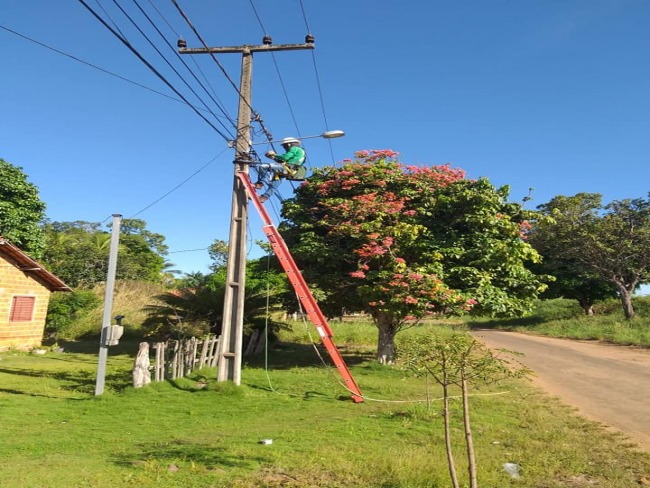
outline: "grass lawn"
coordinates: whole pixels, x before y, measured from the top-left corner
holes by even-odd
[[[439,401],[426,402],[426,385],[395,368],[379,367],[371,357],[373,331],[332,323],[341,350],[367,401],[353,404],[334,370],[323,366],[310,343],[285,333],[282,343],[270,349],[269,358],[244,365],[241,387],[215,382],[215,370],[197,371],[191,378],[134,389],[130,387],[130,371],[138,344],[128,341],[110,350],[105,395],[94,398],[97,342],[68,344],[66,352],[37,355],[10,351],[0,354],[0,487],[166,487],[449,487]],[[624,439],[578,417],[522,380],[475,391],[471,402],[480,487],[591,487],[632,488],[650,477],[650,456],[633,449]],[[454,405],[456,454],[462,485],[468,486],[458,405]],[[521,478],[511,478],[502,467],[508,461],[521,467]],[[272,439],[272,445],[259,444],[261,439]],[[432,388],[431,398],[440,395]]]

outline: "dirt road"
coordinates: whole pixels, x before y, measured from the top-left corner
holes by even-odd
[[[477,330],[473,335],[491,348],[503,348],[519,352],[526,356],[516,358],[533,371],[535,383],[549,393],[561,399],[563,403],[577,407],[582,415],[625,433],[643,449],[650,452],[650,350],[630,347],[608,345],[590,342],[558,339],[492,330]]]

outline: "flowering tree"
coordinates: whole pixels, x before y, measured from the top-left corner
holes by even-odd
[[[282,230],[295,258],[302,267],[309,282],[318,285],[323,310],[330,315],[338,315],[340,309],[368,311],[379,330],[377,357],[382,362],[391,362],[395,354],[394,339],[398,331],[424,317],[460,314],[472,311],[497,315],[509,315],[527,312],[531,302],[543,288],[541,281],[524,267],[524,262],[537,260],[538,255],[524,240],[528,225],[521,207],[517,204],[507,203],[508,188],[495,189],[487,180],[466,180],[464,171],[448,166],[411,166],[400,163],[394,151],[358,151],[355,160],[346,160],[341,168],[328,167],[319,169],[296,192],[295,198],[286,202],[283,209],[284,222]]]

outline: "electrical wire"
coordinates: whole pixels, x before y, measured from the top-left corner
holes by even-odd
[[[303,2],[302,0],[299,0],[299,3],[301,10],[303,18],[307,31],[308,34],[311,33],[311,30],[308,23],[306,14]]]
[[[329,125],[326,113],[323,92],[317,65],[315,52],[312,49],[312,61],[315,73],[318,91],[319,93],[320,103],[326,130],[329,130]],[[302,14],[306,29],[309,34],[311,30],[308,22],[303,0],[299,0],[299,3]],[[332,164],[335,164],[335,161],[332,144],[330,140],[328,140],[328,143],[332,160]]]
[[[279,79],[282,90],[286,101],[289,108],[290,114],[292,119],[298,136],[300,137],[301,133],[299,128],[293,107],[289,98],[288,91],[276,58],[275,53],[271,52],[272,59],[274,64],[277,75]],[[256,8],[253,0],[249,0],[249,3],[257,19],[263,34],[263,35],[267,35],[268,32],[265,27]]]
[[[123,8],[118,2],[118,0],[112,0],[117,7],[149,44],[158,54],[194,95],[209,113],[216,117],[216,115],[209,109],[207,105],[186,80],[158,48],[142,29],[138,25],[133,19]],[[226,132],[230,129],[217,118],[217,120]],[[169,45],[155,25],[153,26],[165,41]],[[135,0],[133,0],[138,8],[140,7]],[[232,134],[228,134],[232,138]],[[176,51],[172,48],[174,52]]]
[[[113,26],[122,36],[126,38],[125,34],[120,30],[118,26],[100,2],[99,0],[95,0],[95,2],[109,20],[110,22]]]
[[[226,151],[230,148],[227,147],[217,155],[209,161],[202,166],[192,174],[170,190],[160,197],[139,211],[134,214],[130,217],[131,219],[139,215],[153,206],[162,200],[182,186],[190,180],[195,176],[206,168],[222,155]]]
[[[209,54],[231,85],[236,91],[241,102],[245,104],[250,109],[252,118],[261,125],[271,144],[272,138],[269,131],[263,126],[263,122],[259,114],[254,109],[243,95],[239,89],[215,55],[216,54],[210,52]],[[206,50],[210,48],[209,47],[192,23],[187,15],[180,6],[177,0],[172,0],[172,2],[181,16],[182,16],[190,28]]]
[[[168,251],[167,255],[168,254],[181,253],[187,252],[191,252],[204,251],[210,249],[209,247],[206,248],[192,249],[173,251]]]
[[[71,59],[94,69],[151,92],[187,106],[188,103],[184,101],[146,86],[115,73],[84,60],[39,41],[26,35],[11,29],[1,24],[0,28],[15,35],[35,44],[52,51],[58,54]],[[201,111],[205,109],[194,107]]]
[[[179,34],[166,17],[156,6],[152,0],[147,0],[151,6],[158,14],[169,28],[175,35],[177,39],[182,39],[182,36]],[[197,70],[201,75],[205,83],[210,89],[215,97],[219,102],[223,104],[217,95],[215,91],[204,72],[200,67],[194,56],[191,56],[190,58]],[[230,119],[232,119],[231,115],[226,116]]]
[[[188,100],[154,67],[122,36],[116,31],[87,4],[85,0],[78,0],[88,11],[132,52],[142,62],[164,83],[190,107],[193,109],[196,114],[200,117],[209,125],[227,142],[231,139],[221,131],[199,111],[190,104]]]
[[[155,23],[147,13],[140,5],[137,0],[132,0],[132,1],[163,40],[176,57],[185,67],[199,85],[205,92],[212,101],[219,109],[222,114],[230,121],[232,126],[236,128],[236,123],[229,116],[225,110],[221,101],[216,99],[212,95],[189,67],[183,58],[165,37]],[[191,91],[199,98],[198,96],[185,80],[181,77]],[[229,130],[224,124],[224,130]],[[209,108],[204,103],[205,109]],[[212,115],[217,116],[213,113]]]

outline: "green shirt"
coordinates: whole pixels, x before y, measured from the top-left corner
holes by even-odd
[[[301,165],[305,162],[306,156],[304,149],[298,146],[291,146],[287,152],[281,155],[276,155],[273,159],[278,162],[283,162],[290,165]]]

